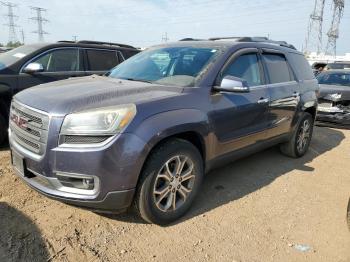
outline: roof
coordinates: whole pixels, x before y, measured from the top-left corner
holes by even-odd
[[[291,52],[302,54],[301,52],[297,51],[295,47],[291,45],[284,41],[279,41],[271,40],[265,37],[216,37],[218,38],[202,39],[184,38],[177,42],[167,43],[156,46],[159,47],[165,47],[188,46],[202,48],[210,48],[223,49],[232,47],[236,45],[241,45],[243,44],[251,47],[272,48],[281,50]]]

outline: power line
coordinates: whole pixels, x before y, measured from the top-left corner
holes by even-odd
[[[32,17],[28,19],[33,20],[37,22],[37,30],[32,32],[33,33],[38,34],[38,40],[39,42],[43,42],[44,40],[44,35],[49,33],[43,30],[43,23],[49,22],[50,21],[45,18],[43,18],[42,13],[47,11],[48,10],[40,7],[30,7],[32,10],[36,12],[36,17]]]
[[[15,4],[10,2],[6,2],[0,1],[1,4],[8,8],[8,12],[4,16],[8,18],[8,24],[3,24],[6,26],[8,26],[9,30],[9,38],[8,42],[12,42],[13,43],[17,42],[17,38],[15,28],[19,26],[15,24],[15,18],[19,17],[15,15],[14,14],[13,10],[17,5]]]
[[[310,17],[305,43],[304,50],[305,53],[308,53],[316,49],[318,54],[319,53],[320,53],[322,49],[322,36],[323,16],[324,12],[325,0],[315,0],[315,3],[313,11]]]
[[[168,39],[168,34],[166,31],[165,33],[162,37],[162,42],[168,42],[169,38]]]
[[[328,38],[327,46],[326,49],[326,53],[331,55],[336,56],[336,44],[337,40],[339,37],[339,29],[340,21],[343,15],[344,9],[344,4],[345,6],[344,0],[333,0],[333,14],[332,19],[331,26],[327,34]]]

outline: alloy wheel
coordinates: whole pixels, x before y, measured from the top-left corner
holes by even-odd
[[[177,155],[169,159],[162,167],[158,173],[154,183],[153,196],[156,205],[158,209],[164,212],[174,211],[181,207],[185,203],[192,191],[195,182],[194,165],[193,161],[189,157],[181,155]]]
[[[302,153],[305,149],[309,141],[310,136],[311,132],[311,125],[309,120],[307,119],[305,119],[302,124],[299,131],[297,139],[297,149],[299,153]]]

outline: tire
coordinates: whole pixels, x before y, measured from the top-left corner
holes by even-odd
[[[148,158],[142,171],[135,197],[135,207],[141,217],[147,222],[161,225],[165,225],[175,221],[185,214],[193,203],[194,199],[198,192],[203,179],[203,160],[197,148],[188,141],[180,139],[172,139],[157,147]],[[180,172],[176,172],[176,167],[179,167]]]
[[[7,139],[7,128],[8,128],[5,120],[3,116],[1,114],[0,117],[0,146],[4,145]]]
[[[304,112],[298,124],[298,125],[294,131],[291,139],[287,142],[283,144],[281,144],[280,148],[282,153],[290,157],[297,158],[299,158],[303,156],[308,150],[312,137],[313,132],[314,120],[311,114]],[[299,142],[302,140],[304,142]]]

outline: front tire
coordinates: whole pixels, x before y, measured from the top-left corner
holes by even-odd
[[[281,144],[280,148],[282,153],[288,156],[295,158],[299,158],[303,156],[308,150],[312,137],[313,132],[314,120],[311,114],[304,112],[298,125],[293,133],[292,138],[287,143]]]
[[[151,154],[148,159],[142,172],[135,199],[135,205],[141,217],[148,222],[163,225],[168,224],[178,219],[186,213],[192,204],[201,184],[203,177],[203,160],[197,148],[189,142],[181,139],[172,139],[157,147]]]
[[[7,125],[5,120],[3,116],[1,114],[0,117],[0,146],[2,146],[5,142],[7,139]]]

